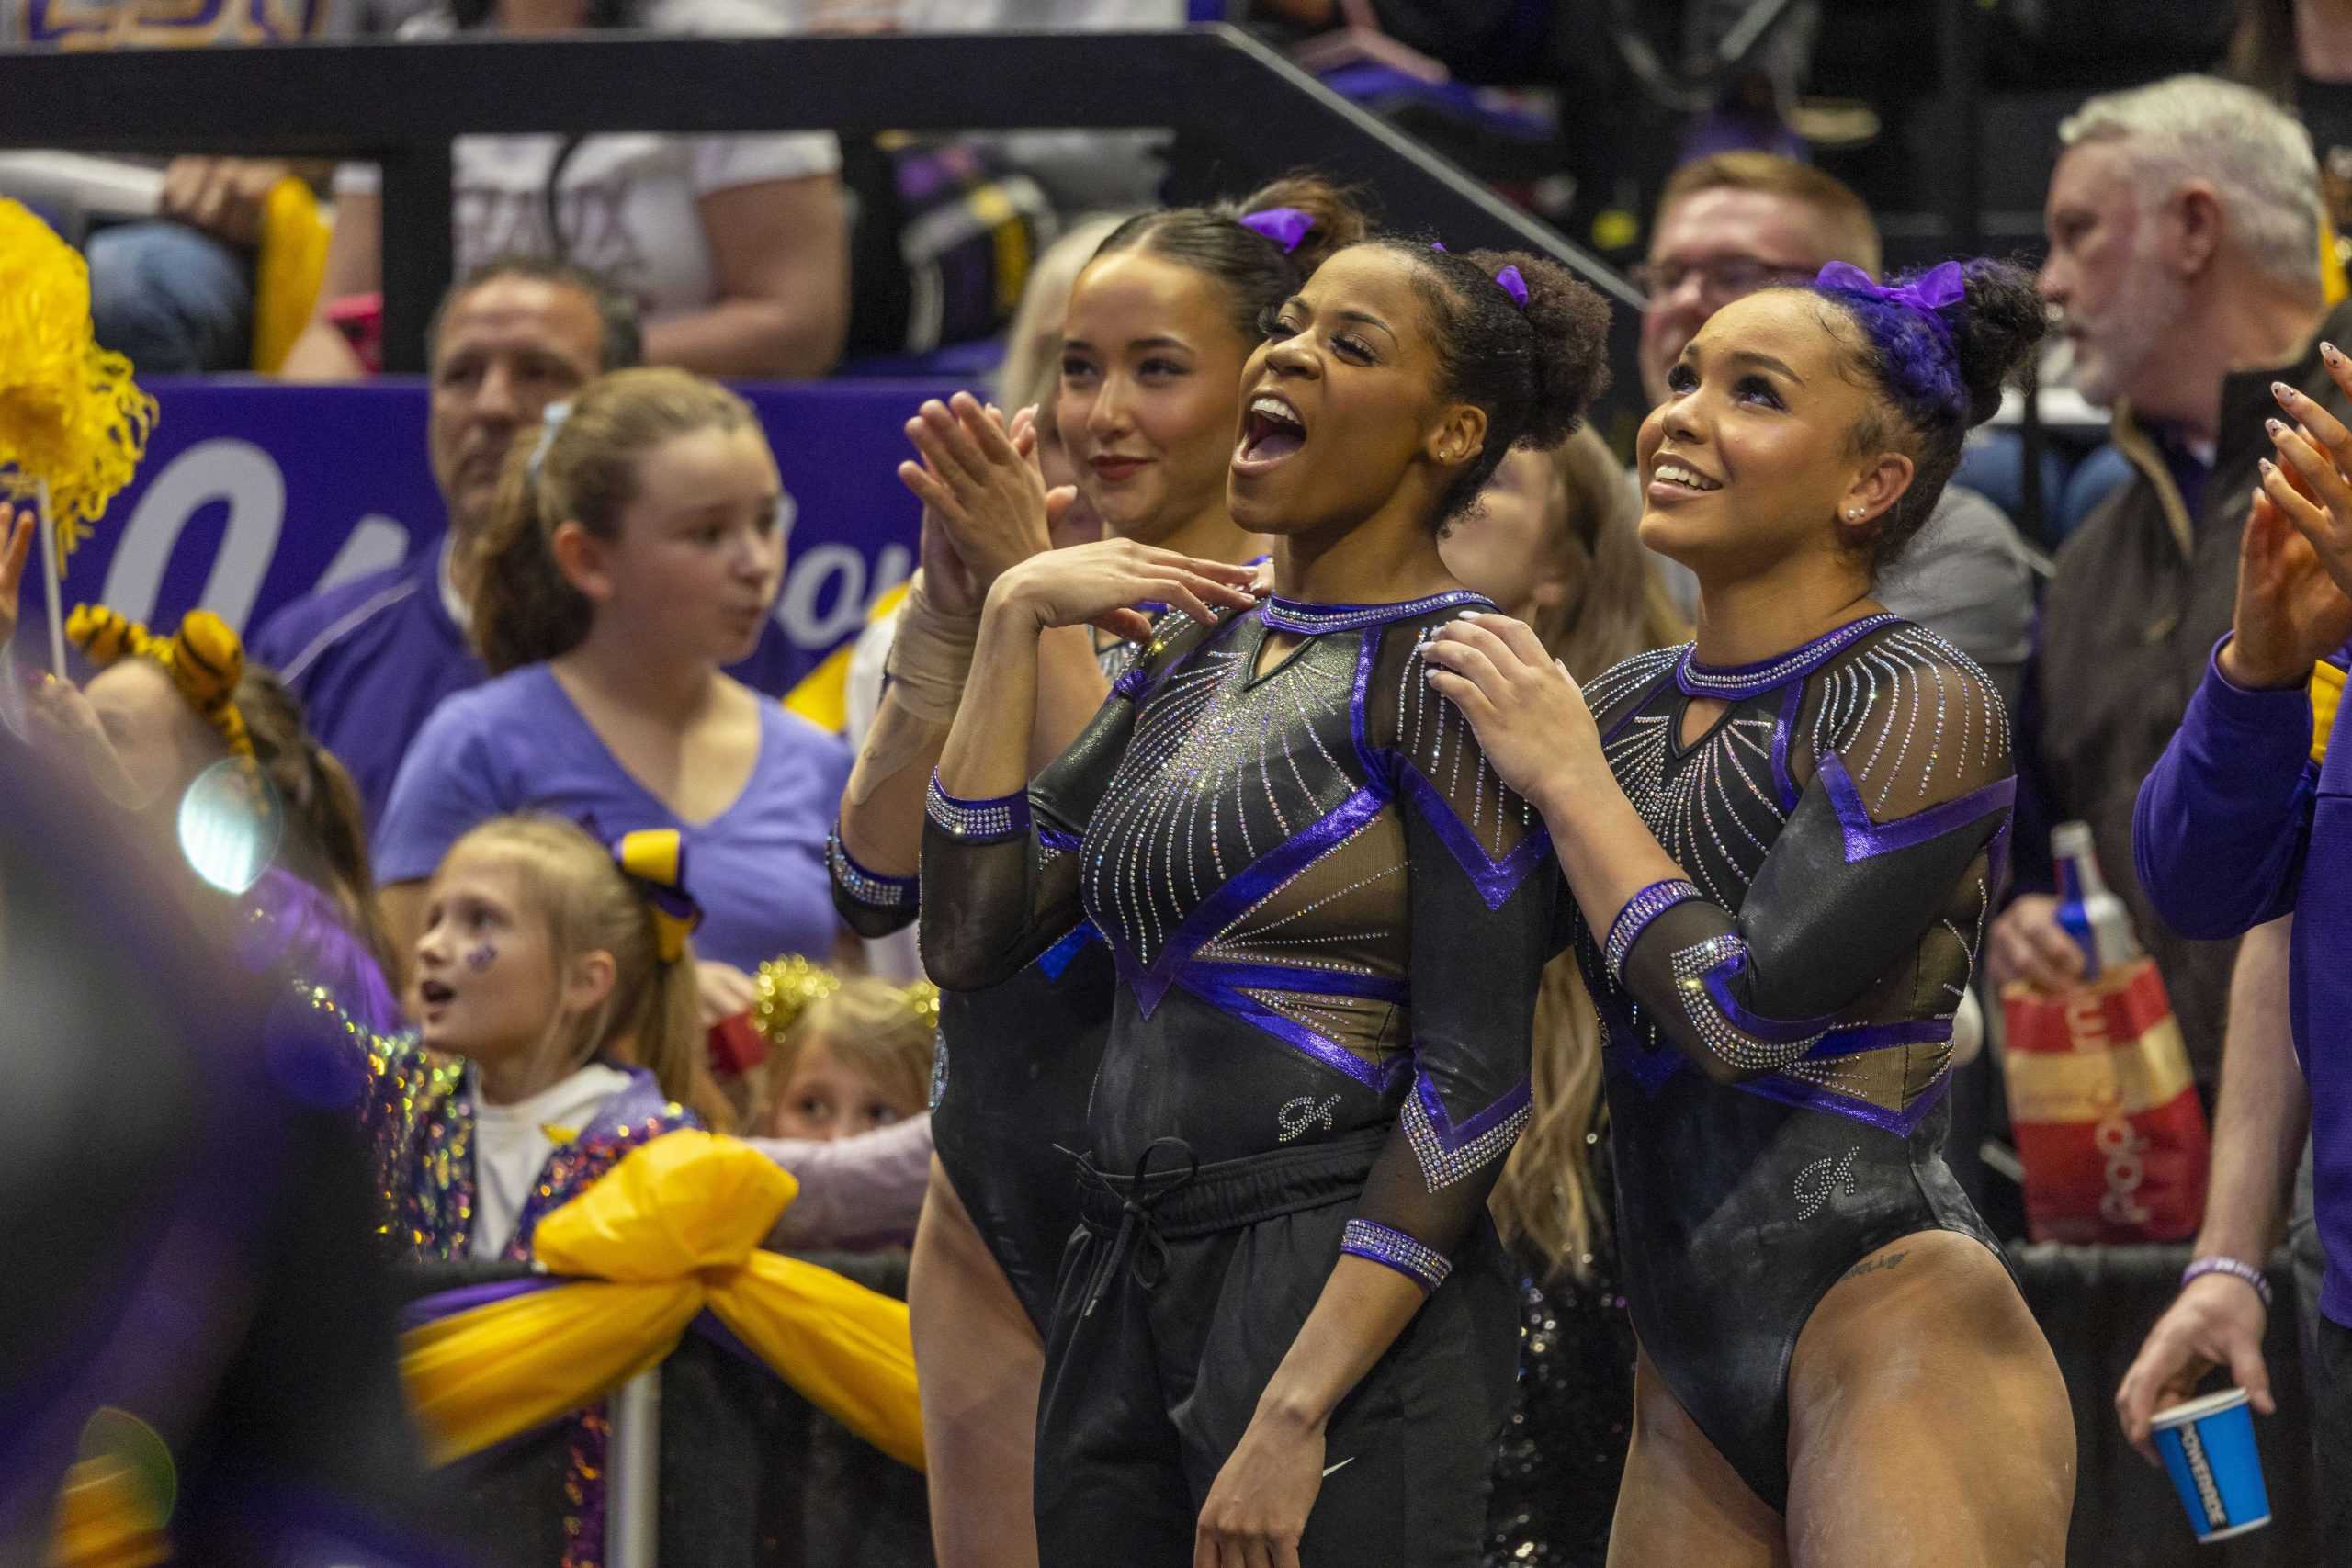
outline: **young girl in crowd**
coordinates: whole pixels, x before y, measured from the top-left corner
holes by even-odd
[[[230,860],[244,869],[260,863],[259,876],[236,895],[243,908],[236,952],[255,971],[275,967],[332,987],[370,1029],[398,1029],[401,1016],[386,976],[391,966],[378,918],[358,793],[342,765],[308,734],[300,705],[268,670],[246,664],[236,634],[209,611],[191,611],[168,639],[101,606],[83,605],[68,617],[67,635],[98,670],[83,691],[51,680],[32,693],[33,710],[51,737],[78,760],[99,794],[132,813],[162,855],[178,863],[188,823],[182,807],[200,778],[227,763],[252,770],[252,780],[219,792],[209,829],[230,842]]]
[[[1555,943],[1554,882],[1541,826],[1485,763],[1465,724],[1428,690],[1416,652],[1433,629],[1487,601],[1459,587],[1438,553],[1443,525],[1472,504],[1511,446],[1564,440],[1601,378],[1606,306],[1550,263],[1384,241],[1341,249],[1267,317],[1267,339],[1246,365],[1227,492],[1235,522],[1276,536],[1272,597],[1256,605],[1242,570],[1122,539],[1035,556],[1001,575],[987,599],[967,695],[930,790],[922,919],[925,959],[944,990],[1001,985],[1086,914],[1104,931],[1121,977],[1088,1119],[1082,1227],[1069,1247],[1050,1335],[1035,1465],[1041,1562],[1476,1562],[1493,1444],[1508,1412],[1519,1339],[1509,1270],[1484,1205],[1527,1110],[1528,1046],[1538,974]],[[1185,611],[1163,624],[1076,745],[1024,789],[1046,629],[1093,622],[1144,635],[1143,602]],[[993,466],[1018,460],[985,424],[976,434]]]
[[[1084,1113],[1111,1010],[1113,961],[1092,928],[1073,909],[1054,943],[996,986],[942,998],[942,1066],[933,1122],[940,1168],[918,1237],[910,1299],[923,1384],[938,1551],[947,1568],[1036,1561],[1029,1473],[1043,1337],[1063,1251],[1077,1221],[1077,1189],[1065,1149],[1084,1147]],[[1079,498],[1108,533],[1235,563],[1260,554],[1260,540],[1234,523],[1224,485],[1240,407],[1241,373],[1264,314],[1298,288],[1318,259],[1363,232],[1363,217],[1329,185],[1298,177],[1268,186],[1238,206],[1158,210],[1118,224],[1077,276],[1061,328],[1050,419],[1076,476]],[[857,929],[871,935],[915,919],[923,786],[958,711],[984,595],[1004,570],[1053,547],[1044,478],[1032,465],[992,467],[979,453],[983,410],[967,398],[952,409],[932,403],[908,429],[925,462],[977,479],[952,493],[913,463],[901,469],[932,518],[922,573],[903,614],[890,667],[895,677],[845,797],[834,868],[836,897]],[[1029,766],[1049,761],[1076,737],[1135,654],[1132,641],[1072,625],[1039,638],[1037,714],[1019,726]]]
[[[546,816],[507,816],[474,827],[451,845],[424,891],[422,929],[412,956],[417,1031],[390,1037],[365,1029],[323,987],[299,986],[297,998],[333,1048],[359,1048],[367,1075],[358,1111],[372,1163],[382,1231],[396,1254],[415,1260],[530,1259],[537,1224],[604,1176],[632,1147],[701,1120],[685,1106],[712,1101],[699,1067],[703,1046],[688,937],[700,914],[685,887],[685,844],[675,830],[639,829],[605,846],[573,824]],[[601,1561],[605,1424],[600,1405],[571,1418],[565,1568],[588,1568]]]
[[[1489,1208],[1521,1272],[1521,1366],[1511,1422],[1496,1459],[1487,1561],[1496,1568],[1530,1564],[1600,1568],[1632,1423],[1634,1347],[1613,1231],[1598,1020],[1571,953],[1546,964],[1534,1010],[1531,1117],[1497,1185]],[[1446,565],[1463,583],[1535,627],[1545,648],[1580,679],[1592,679],[1625,658],[1688,637],[1634,531],[1640,505],[1624,472],[1597,434],[1582,428],[1547,453],[1521,447],[1507,456],[1476,507],[1450,525],[1440,546]]]
[[[879,1130],[920,1115],[927,1107],[937,1021],[937,992],[925,981],[904,987],[869,976],[842,978],[810,966],[797,983],[771,981],[774,964],[763,969],[754,1016],[775,1045],[766,1067],[773,1090],[757,1129],[772,1137],[830,1141]]]
[[[1577,950],[1604,1020],[1620,1244],[1641,1348],[1634,1433],[1610,1550],[1628,1562],[2055,1562],[2064,1560],[2076,1452],[2059,1370],[1991,1238],[1942,1162],[1953,1026],[2002,866],[2013,786],[2006,712],[1984,673],[1945,642],[1882,611],[1871,583],[1926,520],[1962,449],[2045,326],[2030,276],[1975,262],[1885,288],[1836,264],[1810,288],[1772,288],[1724,308],[1687,346],[1640,435],[1644,542],[1691,568],[1702,585],[1697,643],[1630,660],[1581,691],[1526,625],[1496,615],[1450,625],[1426,650],[1432,683],[1470,719],[1493,766],[1543,812],[1583,919]]]
[[[403,762],[374,844],[390,929],[404,942],[420,931],[424,881],[463,832],[493,816],[531,809],[596,823],[605,834],[655,828],[679,833],[695,861],[705,920],[695,975],[706,1024],[743,1012],[752,999],[751,970],[780,952],[829,956],[840,929],[826,897],[822,847],[849,763],[841,743],[721,672],[755,645],[782,579],[781,479],[764,435],[747,404],[718,384],[673,369],[614,372],[552,410],[538,437],[516,444],[481,553],[471,631],[494,679],[446,701],[428,720]]]

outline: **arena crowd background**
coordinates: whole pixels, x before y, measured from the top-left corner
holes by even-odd
[[[1310,166],[1361,186],[1390,227],[1555,256],[1613,301],[1613,388],[1592,422],[1622,456],[1645,407],[1638,354],[1656,211],[1669,175],[1694,156],[1746,149],[1789,155],[1838,177],[1870,205],[1889,273],[1957,254],[2039,258],[2060,121],[2091,95],[2188,72],[2231,74],[2294,98],[2293,23],[2352,29],[2324,0],[585,0],[550,27],[530,0],[0,0],[0,186],[90,257],[101,339],[117,331],[158,412],[141,471],[71,560],[63,602],[96,601],[161,631],[204,607],[248,639],[287,604],[436,552],[447,513],[427,454],[429,321],[463,261],[525,249],[594,266],[640,297],[653,336],[716,295],[757,300],[735,346],[697,336],[674,357],[739,385],[769,434],[784,482],[790,556],[758,682],[819,725],[842,727],[852,643],[915,566],[918,505],[896,478],[907,418],[923,400],[989,386],[1033,262],[1088,214],[1227,196]],[[2188,1248],[2029,1244],[1997,1068],[1964,1077],[1952,1155],[2014,1261],[2068,1379],[2081,1451],[2071,1560],[2083,1564],[2333,1562],[2316,1529],[2293,1312],[2273,1312],[2267,1346],[2279,1411],[2261,1423],[2276,1523],[2201,1551],[2182,1527],[2169,1487],[2121,1438],[2110,1404]],[[660,1409],[629,1539],[676,1563],[929,1563],[922,1484],[729,1349],[691,1336],[658,1376]],[[164,1115],[178,1066],[142,1027],[205,1012],[204,979],[158,957],[174,943],[98,844],[82,807],[18,782],[0,857],[11,929],[33,918],[22,887],[82,885],[72,905],[92,984],[122,988],[124,1028],[77,1025],[73,1037],[141,1082],[81,1088]],[[656,254],[692,209],[558,189],[560,172],[606,136],[734,138],[773,152],[787,132],[833,136],[840,158],[768,167],[803,214],[825,203],[832,252],[771,269],[718,233],[682,285]],[[2036,576],[2121,469],[2060,358],[1973,444],[1960,477],[1998,505]],[[141,1184],[0,1154],[0,1258],[106,1251],[110,1227],[145,1224]],[[515,1540],[553,1541],[560,1451],[526,1435],[467,1463],[467,1517],[508,1519]],[[2352,190],[2352,40],[2340,81],[2303,81],[2302,108],[2339,228]],[[379,1314],[296,1259],[274,1288],[319,1297],[274,1346],[311,1376],[350,1377],[316,1315]],[[469,203],[456,137],[558,136],[554,163],[492,172]],[[0,1400],[46,1375],[8,1346],[40,1345],[41,1305],[0,1286]],[[0,1103],[37,1103],[58,1062],[6,1031]],[[49,1516],[9,1480],[0,1561],[39,1538]],[[333,231],[357,194],[377,231],[361,288]],[[826,1254],[834,1268],[886,1292],[904,1292],[904,1260]],[[20,667],[45,665],[46,611],[29,588],[16,646]],[[30,1277],[61,1303],[106,1286],[64,1260]],[[831,272],[815,320],[794,317],[788,282]],[[492,1280],[500,1271],[455,1266],[403,1293]],[[246,1414],[297,1397],[263,1386]],[[61,1219],[86,1199],[112,1220]]]

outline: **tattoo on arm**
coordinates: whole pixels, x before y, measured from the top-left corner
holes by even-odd
[[[1903,1261],[1906,1254],[1903,1252],[1892,1252],[1881,1257],[1867,1260],[1854,1267],[1840,1277],[1840,1283],[1874,1272],[1894,1269]]]

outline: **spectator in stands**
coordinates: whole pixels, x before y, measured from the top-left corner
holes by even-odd
[[[2165,755],[2140,790],[2133,828],[2135,861],[2153,903],[2184,931],[2243,939],[2230,992],[2230,1018],[2207,1212],[2178,1299],[2158,1322],[2116,1394],[2124,1429],[2146,1454],[2151,1415],[2194,1394],[2206,1371],[2222,1367],[2266,1415],[2275,1408],[2262,1346],[2272,1298],[2265,1270],[2307,1127],[2311,1146],[2298,1207],[2316,1221],[2293,1226],[2295,1283],[2322,1512],[2317,1539],[2341,1543],[2352,1529],[2352,1084],[2343,1054],[2352,1045],[2352,965],[2346,963],[2346,858],[2352,852],[2346,765],[2352,753],[2352,710],[2342,703],[2352,644],[2352,506],[2343,472],[2352,466],[2352,432],[2302,393],[2279,391],[2284,424],[2270,427],[2278,462],[2267,464],[2245,531],[2230,636],[2218,648]],[[2352,364],[2324,343],[2321,351],[2339,389],[2352,394]]]
[[[1647,257],[1634,274],[1649,300],[1643,314],[1639,360],[1645,391],[1654,404],[1666,400],[1666,376],[1704,321],[1721,306],[1771,285],[1807,282],[1829,261],[1843,261],[1876,276],[1881,265],[1881,242],[1867,205],[1845,185],[1819,170],[1770,153],[1736,151],[1698,159],[1675,172],[1663,189]],[[1936,630],[1984,667],[2007,694],[2015,694],[2029,646],[2032,586],[2030,565],[2007,517],[1977,492],[1948,484],[1918,539],[1877,582],[1875,594],[1888,609]],[[1686,570],[1661,559],[1668,586],[1686,615],[1696,606],[1696,581]]]
[[[869,976],[855,976],[808,1005],[768,1064],[775,1091],[763,1129],[778,1138],[828,1141],[849,1138],[910,1120],[927,1110],[937,1014],[936,992],[923,981],[907,987]]]
[[[2016,839],[2018,893],[1993,926],[1986,964],[1995,985],[2019,979],[2062,993],[2082,975],[2082,954],[2055,923],[2047,829],[2074,818],[2090,823],[2098,861],[2162,971],[2198,1079],[2211,1085],[2220,1059],[2232,942],[2188,941],[2160,919],[2134,875],[2130,829],[2136,792],[2178,723],[2216,640],[2230,628],[2236,562],[2278,380],[2344,407],[2313,344],[2320,333],[2352,342],[2352,307],[2325,311],[2319,277],[2321,200],[2311,139],[2290,114],[2253,90],[2206,77],[2184,76],[2088,100],[2064,125],[2045,211],[2052,251],[2040,280],[2074,351],[2076,386],[2090,402],[2114,410],[2115,439],[2138,471],[2069,537],[2059,553],[2017,728],[2021,807]]]
[[[323,180],[329,166],[302,160],[177,157],[165,164],[153,218],[97,227],[80,242],[89,265],[94,333],[103,346],[128,355],[142,376],[240,370],[251,367],[256,254],[269,196],[283,179]],[[0,46],[75,50],[240,47],[345,36],[357,17],[339,5],[187,6],[174,0],[136,0],[99,6],[51,5],[40,0],[12,0],[0,6]],[[6,194],[35,196],[31,187]]]
[[[748,404],[716,383],[673,369],[632,369],[604,377],[550,412],[531,446],[510,453],[489,529],[476,543],[471,634],[493,679],[443,703],[427,721],[401,767],[374,844],[388,927],[399,952],[413,946],[426,878],[456,839],[489,817],[527,809],[594,821],[600,837],[661,828],[682,833],[704,919],[696,932],[697,984],[707,1024],[746,1011],[753,997],[750,971],[778,953],[829,956],[836,942],[823,847],[850,761],[842,742],[722,673],[757,644],[782,578],[781,483],[765,437]]]
[[[84,690],[50,676],[31,694],[29,730],[74,781],[130,818],[128,840],[153,850],[160,865],[180,864],[187,837],[183,806],[204,774],[236,757],[249,762],[273,798],[275,820],[261,819],[267,840],[258,877],[238,891],[235,951],[247,968],[331,986],[356,1017],[371,1029],[398,1028],[400,1013],[386,978],[392,965],[379,922],[357,795],[343,768],[306,730],[300,707],[268,670],[245,661],[234,632],[209,611],[191,611],[173,637],[158,637],[103,606],[81,606],[68,619],[67,635],[98,670]],[[0,644],[13,635],[29,515],[0,504],[0,535],[18,521],[10,554],[0,558]],[[254,820],[233,795],[229,837]]]
[[[470,547],[486,527],[508,453],[519,432],[537,434],[544,412],[600,373],[636,365],[641,343],[635,307],[591,273],[569,264],[512,257],[492,260],[461,279],[443,300],[430,331],[427,457],[447,511],[447,533],[406,561],[281,606],[251,639],[254,657],[275,670],[306,705],[316,737],[341,759],[355,778],[371,828],[381,815],[402,758],[428,715],[445,697],[480,683],[487,674],[466,638],[475,572]],[[770,627],[752,660],[729,671],[760,690],[780,695],[796,671],[781,628]]]
[[[847,329],[847,240],[834,138],[820,133],[688,136],[623,132],[576,138],[528,134],[460,137],[455,145],[457,267],[462,273],[488,257],[514,251],[562,258],[595,269],[636,299],[647,322],[645,359],[719,377],[801,377],[823,374],[839,356]],[[400,37],[423,41],[473,31],[521,37],[560,35],[591,25],[619,25],[656,31],[737,36],[775,33],[782,24],[770,8],[744,0],[457,0],[401,28]],[[337,216],[317,317],[286,361],[288,376],[332,380],[359,375],[361,361],[325,313],[335,299],[379,289],[382,267],[381,203],[373,170],[355,164],[336,175]]]
[[[2332,251],[2339,265],[2352,254],[2352,6],[2305,0],[2238,0],[2238,20],[2224,69],[2229,76],[2268,94],[2295,111],[2312,134],[2318,161],[2323,192],[2333,226]]]

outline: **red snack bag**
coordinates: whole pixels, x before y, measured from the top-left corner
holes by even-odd
[[[2143,956],[2117,967],[2066,997],[2052,997],[2018,982],[2002,991],[2007,1033],[2004,1067],[2015,1143],[2023,1166],[2029,1234],[2032,1240],[2077,1244],[2178,1241],[2192,1236],[2201,1219],[2210,1150],[2207,1124],[2168,997],[2153,960]]]
[[[730,1016],[711,1026],[707,1032],[707,1048],[711,1072],[721,1079],[736,1078],[766,1061],[769,1048],[766,1039],[754,1025],[748,1011]]]

